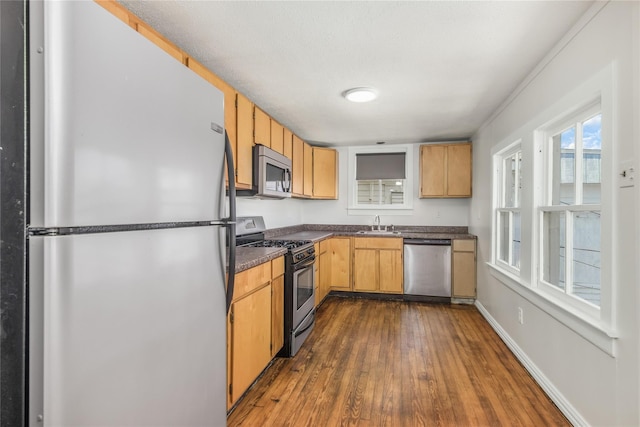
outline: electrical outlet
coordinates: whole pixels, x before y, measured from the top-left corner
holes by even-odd
[[[621,162],[619,168],[620,170],[618,179],[619,187],[622,188],[633,187],[635,183],[634,181],[635,177],[635,173],[634,162],[631,160]]]
[[[437,219],[441,218],[441,214],[440,210],[437,210],[435,216],[436,220]]]
[[[523,313],[523,309],[520,307],[518,307],[518,322],[521,324],[525,323],[524,322]]]

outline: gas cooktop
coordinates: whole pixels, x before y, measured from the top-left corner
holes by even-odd
[[[305,246],[312,244],[312,242],[308,240],[295,241],[291,240],[261,240],[242,245],[248,247],[279,247],[286,248],[290,250]]]

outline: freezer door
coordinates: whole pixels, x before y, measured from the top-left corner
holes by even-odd
[[[217,253],[222,231],[219,226],[119,233],[31,238],[30,287],[34,309],[39,304],[44,315],[32,317],[31,335],[42,344],[31,343],[31,421],[43,416],[44,426],[222,426],[226,424],[226,324],[224,278],[221,258]]]
[[[33,8],[43,7],[44,30],[34,27],[31,45],[31,101],[33,118],[31,145],[33,175],[31,182],[31,226],[52,227],[194,221],[219,219],[223,185],[224,126],[223,97],[221,92],[93,1],[34,3]]]

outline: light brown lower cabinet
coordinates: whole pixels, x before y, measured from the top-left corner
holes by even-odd
[[[237,274],[234,296],[228,317],[227,330],[227,370],[228,394],[227,407],[230,409],[261,373],[278,351],[282,348],[284,335],[284,258],[280,257]]]
[[[455,298],[476,298],[476,240],[468,239],[470,240],[453,240],[452,245],[452,296]]]
[[[253,382],[267,365],[271,359],[271,289],[268,283],[256,291],[236,301],[233,305],[231,328],[232,332],[232,378],[230,390],[232,404],[236,401]]]
[[[284,342],[284,257],[280,257],[272,261],[271,302],[272,302],[271,325],[271,355],[272,359],[282,349]]]
[[[351,237],[334,237],[330,239],[330,245],[329,249],[330,255],[330,290],[351,291]]]
[[[356,237],[353,243],[353,291],[384,293],[403,293],[403,238],[384,238]]]
[[[332,264],[331,257],[331,239],[326,239],[328,240],[321,241],[319,245],[319,273],[318,280],[319,278],[318,292],[319,290],[318,302],[322,301],[330,291],[331,287]]]

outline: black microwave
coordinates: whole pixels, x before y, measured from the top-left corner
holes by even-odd
[[[258,144],[253,147],[253,181],[251,190],[237,190],[237,196],[250,196],[260,198],[264,198],[279,199],[291,197],[292,163],[290,159],[266,146]]]

